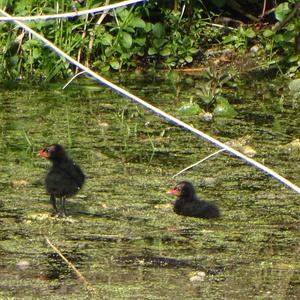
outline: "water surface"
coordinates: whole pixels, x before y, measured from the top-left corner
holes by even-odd
[[[178,128],[134,103],[113,92],[90,81],[79,81],[65,91],[61,90],[62,84],[29,87],[23,83],[2,84],[0,90],[0,217],[1,229],[0,253],[1,257],[0,296],[4,299],[15,298],[82,299],[86,297],[99,299],[300,299],[299,240],[299,196],[267,175],[228,154],[223,153],[175,179],[171,177],[180,170],[219,149],[189,133]],[[239,114],[233,119],[214,118],[210,123],[197,116],[180,116],[178,108],[192,96],[197,101],[197,87],[202,84],[201,78],[184,76],[174,85],[158,75],[135,76],[114,77],[113,81],[169,113],[224,142],[243,138],[257,152],[254,158],[272,168],[296,184],[300,184],[299,159],[299,147],[286,145],[299,137],[300,114],[298,102],[288,95],[287,83],[277,80],[246,80],[239,89],[228,89],[227,96]],[[50,163],[36,155],[48,143],[61,143],[67,148],[70,155],[85,171],[88,180],[81,193],[67,201],[68,218],[63,219],[51,217],[51,206],[42,184]],[[217,203],[222,212],[222,218],[214,221],[177,216],[172,210],[172,199],[164,192],[178,181],[183,179],[193,181],[201,198]],[[47,237],[84,276],[88,285],[80,281],[74,272],[45,241]],[[198,282],[192,282],[200,271]]]

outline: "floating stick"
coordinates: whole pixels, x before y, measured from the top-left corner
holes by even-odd
[[[6,12],[0,9],[0,13],[8,17],[10,17],[13,22],[30,33],[58,54],[63,57],[71,63],[84,71],[95,79],[122,95],[132,100],[158,115],[164,118],[170,122],[189,131],[198,136],[223,149],[240,158],[259,169],[270,175],[293,190],[300,195],[300,188],[288,180],[271,169],[225,144],[216,139],[193,127],[165,112],[152,105],[102,77],[93,71],[82,64],[78,62],[56,46],[51,42],[29,27],[25,24],[21,22],[16,20]]]

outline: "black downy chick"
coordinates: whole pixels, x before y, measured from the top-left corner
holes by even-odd
[[[220,213],[219,209],[215,204],[202,200],[197,197],[196,192],[194,187],[191,182],[185,181],[180,182],[173,188],[168,191],[168,194],[176,196],[177,198],[174,204],[174,211],[176,214],[193,217],[204,218],[215,218],[220,217]]]
[[[57,144],[53,144],[39,151],[39,156],[44,157],[48,159],[52,162],[52,166],[46,177],[45,182],[46,189],[50,196],[50,200],[56,213],[62,216],[66,214],[65,206],[65,202],[66,198],[74,195],[79,192],[82,187],[85,180],[85,176],[83,172],[79,166],[73,161],[68,157],[64,149],[61,145]],[[57,203],[57,197],[60,200]]]

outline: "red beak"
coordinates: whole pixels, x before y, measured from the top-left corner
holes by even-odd
[[[169,190],[168,189],[167,194],[179,197],[180,196],[180,192],[175,188],[173,188]]]
[[[42,150],[41,149],[38,155],[38,156],[42,157],[49,158],[49,155],[47,151],[43,149]]]

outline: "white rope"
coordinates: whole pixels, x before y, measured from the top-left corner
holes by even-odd
[[[80,72],[76,74],[64,85],[62,89],[64,89],[74,80],[79,76],[85,73],[85,71],[81,71],[83,72]]]
[[[147,1],[148,0],[127,0],[129,1],[124,1],[117,3],[103,6],[91,9],[86,10],[82,10],[74,12],[64,13],[52,15],[29,16],[21,17],[5,16],[7,17],[0,17],[0,21],[13,21],[17,20],[22,21],[43,20],[62,18],[71,18],[94,13],[97,13],[118,8],[125,6]]]
[[[225,149],[221,149],[209,155],[197,162],[185,168],[174,175],[172,177],[173,179],[186,171],[190,169],[207,160],[214,156],[215,156],[221,152],[227,151]]]
[[[236,150],[225,144],[208,135],[161,110],[143,100],[118,86],[112,83],[78,62],[35,31],[33,30],[25,24],[13,19],[10,15],[1,9],[0,8],[0,13],[6,16],[11,18],[16,24],[30,33],[38,39],[48,46],[57,53],[62,56],[71,63],[75,65],[100,82],[105,85],[116,91],[122,95],[136,102],[158,115],[166,119],[170,122],[185,129],[202,138],[240,158],[244,160],[250,164],[272,176],[299,194],[300,194],[300,188],[274,171],[270,169],[262,164],[250,158]]]

